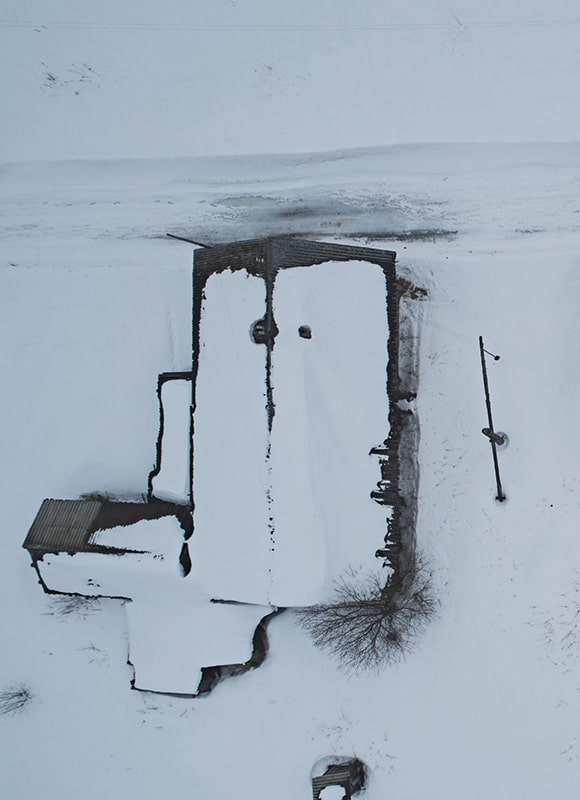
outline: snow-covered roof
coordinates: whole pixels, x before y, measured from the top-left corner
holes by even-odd
[[[354,260],[332,260],[302,268],[280,270],[275,279],[270,302],[265,281],[243,269],[211,274],[204,284],[195,394],[193,461],[194,532],[190,545],[192,573],[206,591],[219,598],[281,606],[311,605],[327,597],[336,578],[350,566],[375,563],[374,552],[383,542],[386,531],[385,512],[369,498],[380,476],[377,459],[368,453],[389,434],[387,378],[389,331],[385,275],[380,265]],[[271,301],[277,332],[271,351],[255,343],[249,333],[253,322],[265,316]],[[310,340],[299,336],[299,327],[307,323],[313,332]],[[274,405],[269,415],[268,401]]]
[[[50,590],[73,594],[125,598],[129,633],[129,658],[135,669],[134,686],[140,689],[192,695],[198,691],[203,668],[231,664],[244,664],[252,655],[252,642],[254,631],[262,619],[273,611],[269,606],[214,603],[210,595],[205,594],[191,577],[183,577],[179,563],[184,531],[173,516],[155,520],[144,520],[133,525],[96,532],[90,539],[101,551],[77,553],[72,559],[67,553],[47,553],[38,565],[43,581]],[[124,550],[123,555],[112,555]]]

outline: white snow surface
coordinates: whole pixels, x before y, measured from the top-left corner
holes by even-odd
[[[190,440],[192,385],[190,380],[172,379],[164,382],[161,387],[161,402],[163,410],[163,429],[161,443],[161,460],[159,472],[153,476],[152,485],[153,495],[160,500],[186,504],[190,502]]]
[[[580,145],[396,146],[304,156],[11,165],[0,170],[1,372],[19,392],[3,392],[2,545],[0,564],[1,688],[23,681],[35,695],[21,715],[1,718],[3,787],[10,800],[127,797],[150,800],[191,787],[197,797],[218,800],[231,797],[232,776],[257,799],[309,797],[310,767],[324,756],[354,754],[369,766],[368,800],[423,797],[576,800],[580,780],[580,668],[578,515],[580,434],[577,419],[580,264]],[[94,614],[61,617],[38,585],[21,544],[44,497],[74,497],[95,489],[134,497],[143,492],[154,458],[159,411],[154,387],[158,372],[188,370],[191,356],[191,263],[189,246],[164,238],[167,229],[213,243],[275,232],[298,232],[314,237],[397,249],[400,273],[429,291],[424,302],[405,301],[404,309],[422,315],[417,410],[421,424],[418,544],[430,564],[440,607],[438,617],[406,660],[375,675],[344,675],[331,658],[317,650],[287,611],[269,626],[270,654],[261,668],[224,682],[204,699],[190,700],[131,692],[127,622],[119,601],[103,599]],[[499,458],[508,502],[497,505],[489,445],[479,430],[486,424],[477,336],[502,359],[488,364],[495,423],[511,440]],[[531,58],[553,63],[574,57],[564,46],[534,49]],[[455,236],[397,240],[401,232],[418,228],[457,231]],[[543,114],[544,83],[536,87],[538,112]],[[470,74],[474,97],[482,87]]]
[[[344,789],[339,786],[327,786],[322,789],[319,796],[321,800],[342,800],[345,796]]]
[[[275,408],[271,440],[271,487],[273,524],[271,570],[273,604],[283,606],[306,606],[329,599],[336,582],[348,567],[363,565],[366,570],[376,569],[375,550],[383,545],[386,530],[386,512],[369,497],[381,475],[377,458],[369,456],[370,448],[388,438],[387,353],[388,332],[385,277],[380,266],[355,261],[338,263],[328,262],[307,268],[284,269],[277,276],[274,291],[274,314],[279,331],[272,356],[272,377]],[[300,338],[297,330],[302,323],[311,327],[312,339]]]
[[[162,559],[174,563],[178,561],[183,541],[183,532],[177,518],[170,516],[158,519],[142,520],[131,525],[119,526],[104,530],[99,530],[92,534],[89,541],[92,544],[119,549],[126,549],[132,551],[141,551],[151,555],[156,559]]]
[[[194,536],[190,540],[191,576],[214,598],[247,602],[268,603],[269,579],[267,476],[267,429],[265,391],[265,347],[256,345],[250,337],[251,324],[263,316],[265,309],[265,285],[263,281],[244,272],[225,272],[210,276],[205,289],[205,301],[202,315],[201,346],[196,386],[194,422],[193,462]]]

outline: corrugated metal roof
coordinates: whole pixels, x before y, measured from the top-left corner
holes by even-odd
[[[45,553],[70,552],[111,552],[110,548],[90,543],[90,537],[95,531],[130,525],[145,519],[157,519],[167,516],[177,516],[186,536],[190,535],[192,523],[190,510],[186,507],[170,503],[155,502],[149,503],[129,503],[104,500],[63,500],[45,499],[32,525],[22,546],[29,551],[33,558],[39,558]]]
[[[83,551],[88,544],[91,526],[103,504],[99,501],[78,501],[45,499],[30,529],[23,546],[30,551],[50,552],[69,551]]]
[[[306,266],[327,261],[366,261],[379,264],[383,266],[394,266],[397,254],[393,251],[355,245],[334,244],[308,240],[283,238],[273,238],[269,240],[272,254],[272,266],[276,268],[284,268]]]
[[[312,777],[312,782],[313,796],[314,800],[318,800],[322,790],[328,786],[342,786],[346,791],[345,797],[350,798],[352,794],[357,792],[364,787],[364,766],[357,758],[344,764],[336,764],[330,765],[322,776],[316,776]]]
[[[204,280],[213,272],[225,269],[245,269],[252,273],[264,275],[267,271],[290,267],[306,266],[327,261],[361,260],[380,264],[384,266],[395,266],[396,252],[376,248],[353,245],[336,244],[286,237],[271,237],[260,239],[234,242],[194,251],[195,274]]]

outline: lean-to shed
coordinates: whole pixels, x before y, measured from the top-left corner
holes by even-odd
[[[100,531],[132,525],[142,520],[151,520],[169,516],[177,517],[186,535],[191,529],[191,517],[188,507],[163,502],[145,503],[121,502],[106,499],[90,500],[65,500],[45,499],[22,545],[30,554],[34,563],[48,553],[116,553],[128,552],[123,548],[105,547],[93,541],[95,534]]]
[[[349,759],[341,759],[335,763],[329,764],[323,774],[313,775],[312,780],[313,800],[324,800],[324,794],[331,796],[330,792],[324,792],[331,787],[341,788],[343,800],[349,800],[358,793],[365,789],[365,766],[359,759],[351,758]],[[340,791],[332,795],[338,798],[342,795]]]

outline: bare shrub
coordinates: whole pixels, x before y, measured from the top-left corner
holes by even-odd
[[[50,601],[50,605],[51,611],[48,613],[58,617],[66,617],[72,615],[78,615],[84,618],[96,611],[100,610],[100,600],[96,597],[90,597],[78,595],[52,595]]]
[[[27,704],[33,699],[33,695],[30,689],[25,685],[20,683],[12,685],[0,690],[0,716],[10,716],[22,711]]]
[[[352,575],[347,575],[336,584],[334,596],[330,602],[303,609],[298,612],[301,625],[311,636],[316,646],[335,655],[346,672],[377,670],[387,664],[398,662],[413,650],[417,639],[435,613],[436,604],[431,587],[431,575],[419,561],[415,560],[383,583],[380,574],[371,574],[361,580]]]

